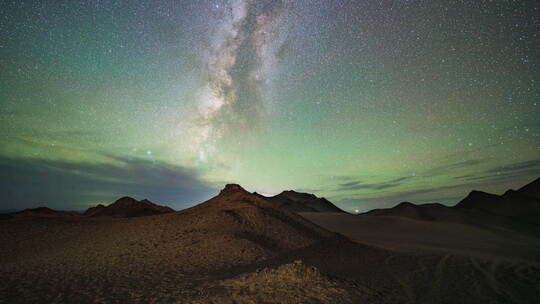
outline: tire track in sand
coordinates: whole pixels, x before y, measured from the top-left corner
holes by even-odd
[[[447,266],[447,262],[452,255],[453,254],[445,254],[439,261],[435,267],[434,274],[434,283],[432,293],[434,295],[433,299],[437,298],[438,295],[442,294],[444,274],[444,272]]]
[[[415,303],[416,301],[416,297],[414,292],[410,285],[409,286],[404,278],[397,276],[393,270],[392,272],[392,268],[390,264],[391,260],[392,260],[398,256],[392,255],[391,255],[384,260],[385,268],[387,272],[401,287],[405,295],[406,299],[406,303]]]
[[[485,261],[489,265],[483,266],[481,261],[475,258],[471,257],[470,256],[470,260],[473,267],[483,275],[489,287],[492,291],[506,299],[511,301],[513,303],[521,303],[521,301],[513,294],[507,290],[503,289],[499,281],[496,276],[497,272],[498,263],[494,261],[489,262]]]

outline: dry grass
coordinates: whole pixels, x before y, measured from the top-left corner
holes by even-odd
[[[219,295],[207,295],[193,301],[192,303],[210,303],[214,304],[243,303],[247,304],[268,303],[354,303],[368,302],[372,303],[371,299],[375,299],[376,293],[364,287],[354,285],[348,282],[332,279],[320,273],[317,268],[306,265],[302,261],[298,260],[292,263],[281,265],[277,269],[265,268],[249,274],[244,274],[234,278],[217,282],[207,287],[207,290],[213,291]]]

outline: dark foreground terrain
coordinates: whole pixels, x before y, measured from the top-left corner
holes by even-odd
[[[437,209],[439,216],[415,217],[417,213],[424,216],[426,212],[405,211],[355,216],[341,212],[310,212],[298,214],[288,207],[296,197],[301,197],[303,205],[310,203],[305,196],[289,195],[286,203],[281,204],[246,191],[237,185],[228,185],[215,198],[189,209],[156,215],[122,218],[106,216],[14,217],[0,221],[0,303],[371,303],[540,303],[540,240],[536,224],[519,222],[514,218],[491,214],[468,207],[465,211]]]

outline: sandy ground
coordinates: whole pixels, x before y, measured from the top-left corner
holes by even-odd
[[[153,216],[129,218],[19,218],[0,221],[0,303],[189,303],[195,301],[219,302],[228,298],[238,298],[238,303],[258,303],[257,299],[273,299],[280,303],[294,303],[301,299],[306,303],[330,303],[328,299],[340,297],[346,302],[355,297],[346,289],[335,290],[336,283],[322,275],[315,281],[298,281],[302,271],[291,278],[287,269],[273,273],[271,269],[293,262],[294,258],[282,256],[335,238],[334,234],[314,225],[292,211],[275,208],[273,204],[245,192],[232,192],[184,211]],[[275,295],[263,295],[269,291],[261,282],[262,278],[276,286]],[[287,292],[279,293],[277,288],[287,280],[296,281]],[[250,286],[251,293],[236,292],[242,286]],[[241,278],[243,274],[253,279],[253,285]],[[213,290],[212,299],[208,299],[208,290]],[[304,295],[310,289],[313,295]],[[256,272],[266,268],[271,270]]]
[[[216,198],[195,207],[178,212],[137,218],[21,218],[0,220],[0,303],[540,303],[540,272],[537,259],[538,240],[531,236],[508,231],[502,232],[430,222],[408,222],[395,219],[355,217],[351,215],[317,214],[303,214],[305,218],[289,210],[281,208],[244,191],[229,189]],[[354,241],[330,231],[338,231]]]
[[[340,213],[301,213],[301,215],[315,223],[329,230],[343,234],[353,241],[374,246],[401,252],[417,252],[451,253],[503,259],[540,262],[540,237],[532,234],[527,234],[505,229],[489,229],[455,222],[437,221],[424,221],[401,217],[391,216],[383,216],[355,215]]]
[[[410,303],[482,303],[538,303],[540,299],[540,239],[534,235],[507,230],[488,229],[459,223],[431,221],[420,221],[407,218],[387,216],[361,216],[339,213],[301,213],[304,217],[332,231],[341,233],[356,242],[390,250],[393,254],[386,258],[380,268],[387,274],[389,280],[394,280],[401,288],[400,299]]]

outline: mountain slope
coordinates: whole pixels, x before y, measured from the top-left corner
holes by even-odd
[[[81,214],[75,211],[62,211],[51,209],[47,207],[39,207],[35,208],[27,209],[9,214],[13,217],[52,217],[50,218],[57,217],[66,217],[81,216]]]
[[[234,184],[229,184],[215,197],[194,207],[181,211],[181,213],[205,215],[204,224],[217,230],[226,230],[234,227],[242,231],[233,233],[241,238],[248,240],[273,252],[282,250],[288,250],[308,246],[321,239],[334,236],[334,234],[323,229],[306,220],[294,212],[266,200],[257,195],[248,192],[238,185]],[[227,228],[219,228],[215,226],[224,226],[228,224]]]
[[[99,216],[122,217],[133,217],[162,214],[175,211],[171,208],[155,204],[146,199],[139,201],[130,197],[122,197],[109,206],[98,205],[90,208],[83,214],[89,216]]]
[[[538,179],[516,191],[510,189],[500,196],[479,191],[473,191],[455,206],[456,209],[475,210],[481,211],[496,215],[512,218],[534,224],[540,224],[540,198],[534,197],[537,196],[540,180]]]
[[[517,192],[518,192],[525,195],[539,199],[540,199],[540,178],[539,178],[534,181],[528,184],[517,190]]]
[[[405,202],[399,204],[391,208],[378,209],[370,210],[362,215],[377,216],[389,216],[409,218],[416,220],[453,222],[477,226],[490,227],[495,227],[520,231],[538,233],[538,229],[526,224],[540,224],[540,200],[532,196],[538,187],[539,179],[516,191],[510,189],[501,196],[480,191],[473,191],[466,197],[453,207],[448,207],[437,203],[431,204],[416,204]]]
[[[97,214],[106,208],[107,207],[102,204],[99,204],[94,207],[91,207],[87,209],[84,213],[85,216],[93,216],[96,214]]]
[[[390,216],[362,216],[333,212],[311,212],[320,227],[293,211],[246,191],[237,185],[228,185],[215,197],[190,209],[153,216],[124,218],[102,217],[73,217],[68,220],[57,218],[46,219],[22,218],[0,221],[0,282],[0,300],[9,303],[63,302],[68,303],[229,303],[261,303],[266,302],[299,303],[456,303],[510,303],[527,301],[515,301],[514,297],[534,301],[539,278],[537,269],[522,261],[526,258],[538,260],[536,241],[509,233],[478,232],[468,226]],[[479,254],[504,250],[503,254],[515,256],[520,251],[524,258],[512,264],[488,264],[475,256],[470,259],[458,256],[472,247]],[[330,217],[335,225],[353,232],[349,237],[357,243],[321,227]],[[402,252],[399,244],[417,246],[413,254]],[[425,251],[426,245],[437,246],[438,251]],[[457,243],[465,248],[450,248]],[[290,264],[298,259],[304,262]]]
[[[272,197],[265,197],[256,193],[255,194],[259,196],[280,206],[284,206],[289,208],[297,212],[344,212],[329,201],[324,198],[319,198],[313,194],[296,192],[297,191],[288,190],[290,191],[284,191],[277,195]]]
[[[66,302],[89,303],[99,298],[104,302],[153,302],[160,297],[162,302],[175,302],[194,297],[195,287],[204,282],[226,278],[252,271],[275,260],[281,262],[280,256],[331,239],[345,239],[314,224],[288,209],[283,208],[246,191],[237,185],[228,185],[215,197],[190,209],[153,216],[124,218],[93,216],[67,220],[59,219],[41,221],[34,218],[24,218],[0,221],[0,255],[3,261],[0,265],[0,280],[5,283],[0,286],[0,299],[6,299],[10,302]]]
[[[446,217],[441,214],[447,207],[440,204],[428,204],[418,205],[408,202],[403,202],[393,207],[385,209],[375,209],[364,213],[365,215],[384,216],[396,216],[405,217],[418,220],[435,220],[441,217]]]

